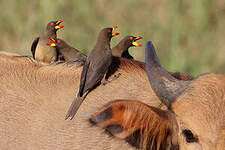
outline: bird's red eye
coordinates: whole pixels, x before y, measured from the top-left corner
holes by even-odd
[[[109,28],[108,32],[111,33],[111,30]]]
[[[133,37],[130,37],[131,42],[133,39]]]
[[[62,41],[58,40],[57,39],[57,43],[60,43]]]
[[[49,25],[54,26],[55,24],[53,22]]]

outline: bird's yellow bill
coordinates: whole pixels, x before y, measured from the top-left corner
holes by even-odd
[[[54,43],[47,43],[48,47],[49,46],[55,47],[57,45]]]
[[[64,27],[63,25],[59,25],[55,26],[55,29],[60,29]]]
[[[112,36],[115,36],[121,34],[119,33],[112,33]]]
[[[118,27],[119,26],[114,26],[112,29],[112,31],[116,30]],[[121,34],[119,33],[112,33],[112,36],[115,36]]]
[[[114,26],[112,29],[113,31],[117,29],[118,27],[119,26]]]
[[[144,37],[139,36],[135,39],[138,40],[139,40],[143,38]]]
[[[141,46],[143,45],[136,42],[132,42],[133,45],[137,47],[140,46]]]
[[[52,42],[56,43],[55,39],[51,37],[48,37],[48,40],[49,38]]]
[[[64,21],[62,20],[58,20],[56,23],[56,25],[58,25]]]

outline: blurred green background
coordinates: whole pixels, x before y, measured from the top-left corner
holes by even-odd
[[[189,73],[196,76],[202,73],[210,72],[225,73],[225,0],[172,0],[167,1],[151,0],[91,0],[37,0],[0,0],[0,17],[1,21],[0,26],[0,31],[1,35],[0,42],[0,50],[8,51],[26,55],[31,55],[30,48],[33,40],[38,36],[44,32],[46,24],[50,21],[60,19],[64,19],[65,28],[58,32],[58,37],[64,39],[75,48],[82,50],[87,54],[94,45],[97,35],[101,28],[119,25],[120,36],[112,39],[112,47],[126,35],[130,35],[143,36],[144,39],[140,42],[145,45],[146,41],[151,40],[153,41],[162,64],[170,71],[179,71]],[[144,61],[145,52],[144,47],[131,48],[130,52],[137,60]]]

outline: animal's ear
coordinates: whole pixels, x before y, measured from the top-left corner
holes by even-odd
[[[164,142],[166,142],[167,137],[170,133],[170,123],[168,120],[168,115],[166,111],[163,111],[154,107],[151,107],[145,104],[138,101],[128,100],[117,100],[119,101],[114,101],[102,108],[97,112],[91,116],[90,121],[93,124],[99,126],[103,128],[112,135],[116,137],[121,139],[125,139],[129,144],[138,148],[142,147],[153,147],[157,146],[161,147],[160,145]]]

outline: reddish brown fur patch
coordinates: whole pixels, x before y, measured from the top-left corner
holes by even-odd
[[[121,139],[125,139],[130,136],[137,131],[140,131],[140,140],[139,147],[145,149],[149,148],[161,149],[167,145],[167,138],[171,132],[170,128],[170,124],[168,120],[167,112],[161,110],[147,105],[138,101],[126,100],[118,100],[120,101],[115,101],[109,104],[104,107],[99,111],[92,115],[91,120],[97,125],[107,130],[114,136]],[[109,126],[113,126],[113,129],[120,128],[122,127],[123,130],[119,129],[121,132],[117,133],[107,129]],[[110,116],[105,115],[105,111],[110,109]],[[104,117],[105,119],[101,120],[97,119],[99,115]],[[136,138],[132,140],[137,140]],[[132,141],[135,142],[137,141]]]

